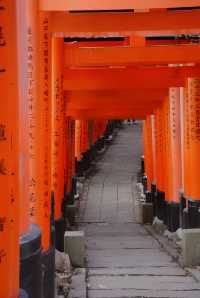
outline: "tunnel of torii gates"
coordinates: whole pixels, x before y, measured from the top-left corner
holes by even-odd
[[[200,186],[199,179],[200,157],[200,53],[199,35],[200,31],[200,1],[173,0],[146,0],[142,1],[130,0],[87,1],[81,0],[0,0],[0,85],[1,91],[0,114],[0,227],[0,298],[26,297],[26,291],[29,298],[54,297],[54,248],[62,250],[65,227],[67,206],[72,205],[77,198],[76,187],[77,176],[81,176],[90,164],[97,151],[102,149],[105,139],[109,137],[120,119],[143,119],[144,157],[143,180],[147,197],[153,201],[156,216],[163,220],[172,232],[179,227],[188,228],[200,227]]]

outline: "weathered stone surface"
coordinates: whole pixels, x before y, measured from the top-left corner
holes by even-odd
[[[128,249],[143,249],[158,248],[159,245],[157,241],[150,236],[144,236],[146,237],[140,236],[125,236],[121,235],[123,236],[107,237],[94,237],[96,236],[87,237],[87,248],[90,249],[96,250],[113,249],[121,249],[119,248]]]
[[[185,229],[187,230],[183,230],[182,248],[183,250],[183,259],[184,265],[189,267],[191,266],[195,266],[200,265],[200,229]]]
[[[173,267],[172,266],[168,267],[144,267],[124,268],[112,268],[94,269],[90,269],[88,273],[89,276],[139,276],[173,276],[171,277],[180,276],[186,276],[186,272],[181,268],[177,265]]]
[[[153,204],[151,203],[143,203],[142,206],[142,210],[143,222],[141,223],[146,224],[152,224],[153,222]]]
[[[72,278],[72,282],[70,292],[68,296],[68,298],[85,298],[87,297],[86,292],[86,270],[83,268],[79,268],[81,269],[76,269],[74,273]]]
[[[199,298],[199,291],[180,291],[162,290],[164,291],[158,290],[137,290],[133,289],[107,290],[104,289],[100,290],[89,290],[88,293],[88,297],[91,298]]]
[[[65,253],[67,253],[69,255],[72,265],[76,267],[84,267],[85,261],[85,235],[83,231],[67,231],[66,233],[65,231],[64,242],[64,247]]]
[[[87,265],[88,275],[87,284],[88,298],[200,298],[200,284],[176,263],[171,258],[160,246],[158,242],[152,237],[142,225],[136,223],[135,210],[136,187],[137,183],[136,177],[140,167],[141,145],[141,130],[140,125],[134,128],[130,126],[119,132],[118,137],[114,140],[113,145],[109,147],[102,159],[98,162],[96,167],[97,173],[92,176],[88,182],[87,191],[83,197],[84,207],[81,211],[79,222],[83,222],[80,227],[84,230],[86,235],[87,255]]]

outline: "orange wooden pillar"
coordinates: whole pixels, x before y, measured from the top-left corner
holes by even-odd
[[[155,162],[156,166],[156,187],[155,210],[155,214],[159,219],[164,220],[165,198],[165,190],[166,192],[165,185],[166,187],[165,180],[165,161],[164,163],[165,157],[165,142],[164,138],[165,138],[164,132],[165,134],[164,128],[165,130],[164,121],[164,114],[163,105],[161,105],[156,109],[155,114],[155,154],[156,158]]]
[[[142,126],[143,132],[143,153],[144,155],[142,157],[142,183],[144,188],[144,192],[148,191],[147,190],[147,180],[148,164],[148,153],[147,136],[147,122],[145,119],[143,122],[143,128]]]
[[[63,62],[62,62],[64,46],[64,40],[61,38],[53,38],[52,43],[52,163],[53,167],[52,172],[52,190],[54,194],[55,204],[55,217],[56,239],[56,248],[60,250],[64,250],[64,238],[65,224],[62,212],[62,208],[64,196],[64,107],[63,78]]]
[[[81,160],[81,120],[75,120],[75,156],[78,162],[79,161]]]
[[[90,138],[89,121],[87,120],[82,120],[81,123],[81,152],[82,156],[81,167],[82,176],[83,175],[85,171],[89,168],[93,153],[93,146],[90,146]],[[93,132],[93,128],[92,126],[92,130]]]
[[[180,196],[180,192],[182,185],[182,172],[181,139],[180,104],[180,88],[170,88],[166,114],[167,114],[166,121],[166,138],[167,136],[166,145],[167,152],[166,159],[167,163],[165,167],[167,173],[166,178],[166,191],[165,198],[167,202],[166,210],[167,214],[167,224],[168,228],[171,232],[175,232],[179,227],[179,214]]]
[[[82,120],[81,133],[81,150],[82,154],[83,154],[88,151],[89,147],[89,133],[88,120]]]
[[[200,78],[189,78],[187,81],[185,103],[185,114],[184,118],[185,124],[185,132],[184,130],[185,137],[185,141],[184,152],[185,156],[184,173],[185,173],[184,180],[184,192],[187,199],[188,213],[188,222],[187,224],[189,228],[193,228],[200,227],[200,216],[199,212],[200,204],[200,196],[199,175],[200,155],[199,157],[200,147],[200,99],[199,95],[200,89]]]
[[[19,96],[18,83],[17,42],[17,11],[16,2],[11,1],[2,1],[0,13],[0,30],[1,34],[0,55],[0,82],[2,99],[0,105],[0,193],[0,279],[1,288],[0,291],[0,297],[10,298],[19,296],[19,217],[20,213],[19,209],[20,205],[19,180],[19,165],[18,161],[19,155]]]
[[[98,151],[100,151],[104,149],[104,139],[105,125],[105,121],[103,120],[99,120],[98,123],[98,139],[96,145]]]
[[[189,91],[192,91],[189,87],[189,80],[186,79],[185,87],[182,93],[183,105],[182,125],[183,129],[183,183],[183,193],[181,199],[181,207],[180,205],[181,211],[181,225],[184,229],[185,228],[189,227],[188,216],[188,203],[189,199],[191,196],[191,146],[191,136],[190,138],[191,130],[191,98],[189,95]]]
[[[67,140],[68,138],[67,145],[67,190],[68,198],[69,202],[67,202],[68,204],[73,203],[74,197],[74,195],[73,190],[74,192],[73,185],[73,178],[75,175],[75,120],[68,118],[68,127]]]
[[[40,12],[39,15],[39,62],[39,105],[40,107],[38,117],[39,115],[38,124],[39,124],[38,131],[38,150],[39,164],[38,172],[40,175],[40,183],[38,191],[40,198],[40,209],[42,237],[42,252],[43,274],[43,297],[46,298],[48,297],[53,298],[54,286],[54,280],[55,248],[53,231],[54,221],[54,213],[52,199],[52,167],[51,163],[52,143],[52,115],[53,111],[52,102],[52,58],[52,53],[51,20],[51,13],[47,12]]]
[[[152,139],[152,128],[151,115],[148,115],[143,123],[144,127],[143,129],[144,137],[144,155],[145,169],[145,173],[147,180],[147,191],[150,192],[151,192],[151,187],[153,180],[153,158]]]
[[[154,191],[155,189],[157,176],[156,169],[156,144],[155,127],[155,115],[151,115],[151,125],[152,141],[152,189],[150,190]]]
[[[53,223],[52,216],[51,173],[51,115],[52,111],[51,96],[51,32],[50,28],[51,24],[51,13],[39,12],[39,3],[35,1],[29,1],[30,17],[31,21],[28,28],[29,35],[28,38],[29,43],[28,45],[29,75],[32,73],[29,84],[28,99],[29,104],[28,108],[29,122],[29,146],[31,177],[29,187],[30,209],[30,217],[33,224],[38,225],[41,231],[42,249],[41,267],[43,271],[37,278],[41,283],[41,293],[42,297],[52,297],[54,290],[54,246],[52,234],[52,227]],[[39,288],[32,282],[33,289],[29,294],[30,297],[40,296],[34,292]],[[43,282],[42,284],[42,276],[44,277]],[[34,263],[39,266],[38,262]],[[33,65],[31,67],[31,61]],[[34,88],[36,89],[34,93]]]
[[[65,200],[66,202],[68,192],[69,184],[68,182],[69,178],[68,179],[69,173],[69,165],[70,161],[69,152],[70,148],[69,147],[70,127],[70,121],[71,121],[69,117],[64,117],[64,192]]]
[[[97,139],[97,133],[98,135],[97,128],[97,120],[94,120],[93,123],[93,132],[92,141],[93,145],[94,145]]]
[[[18,24],[18,37],[17,41],[18,47],[19,70],[18,72],[19,76],[18,85],[19,83],[20,108],[19,112],[20,126],[19,134],[20,138],[20,153],[19,157],[20,177],[20,197],[21,201],[20,208],[20,267],[20,284],[27,292],[30,298],[36,296],[41,298],[42,292],[42,286],[41,279],[42,275],[41,252],[41,232],[38,221],[36,226],[32,224],[31,216],[38,211],[36,204],[38,198],[38,194],[36,188],[37,183],[36,156],[36,143],[35,132],[37,123],[35,109],[37,102],[37,92],[38,86],[37,73],[38,41],[37,37],[38,17],[38,3],[35,1],[28,1],[22,0],[17,4]],[[35,261],[34,271],[31,262],[34,255]]]

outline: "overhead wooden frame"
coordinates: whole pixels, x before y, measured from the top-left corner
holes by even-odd
[[[115,91],[111,90],[93,91],[73,91],[65,92],[65,97],[67,102],[72,101],[79,103],[84,103],[84,101],[95,100],[96,102],[100,102],[104,100],[107,101],[112,100],[114,103],[116,100],[120,100],[123,106],[123,102],[128,102],[126,101],[134,102],[138,101],[147,103],[151,101],[151,100],[156,101],[163,100],[161,99],[168,95],[168,89],[165,89],[153,88],[151,89],[135,89],[131,91],[129,90],[119,90]]]
[[[154,11],[143,13],[111,13],[113,14],[105,13],[76,13],[56,12],[52,14],[52,31],[56,33],[63,34],[63,36],[72,37],[111,36],[128,36],[132,34],[146,36],[170,35],[187,34],[198,34],[200,31],[200,10],[194,10],[192,11]]]
[[[90,0],[55,0],[40,0],[40,10],[57,11],[84,11],[91,10],[95,11],[110,10],[119,10],[142,9],[171,8],[182,7],[195,7],[200,6],[200,0],[122,0],[96,0],[98,1]]]
[[[172,87],[183,87],[185,84],[185,77],[200,77],[200,67],[194,67],[146,67],[124,68],[115,68],[83,69],[72,69],[66,68],[64,72],[64,90],[72,91],[81,90],[79,91],[92,90],[106,90],[135,89],[167,88]]]
[[[84,47],[82,48],[65,46],[65,57],[64,59],[65,67],[89,67],[106,66],[110,66],[139,65],[149,65],[162,64],[160,65],[173,64],[198,63],[200,62],[200,45],[198,44],[196,45],[160,46],[144,47],[95,47],[97,48],[91,47]]]
[[[126,118],[135,119],[145,119],[147,114],[151,114],[153,113],[153,109],[149,108],[147,110],[143,110],[133,109],[132,110],[128,109],[117,109],[110,111],[106,109],[105,109],[101,111],[95,109],[83,110],[76,110],[78,109],[72,110],[66,110],[66,117],[70,117],[74,119],[80,120],[81,119],[96,119],[94,120],[101,119],[128,119]]]

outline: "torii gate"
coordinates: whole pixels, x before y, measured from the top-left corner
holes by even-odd
[[[61,206],[66,186],[70,192],[72,186],[71,181],[74,171],[75,131],[74,119],[86,119],[139,118],[144,119],[155,111],[166,113],[167,105],[162,105],[168,95],[168,87],[184,87],[185,77],[199,77],[200,44],[188,43],[156,45],[146,41],[146,37],[158,36],[199,34],[200,26],[200,11],[194,9],[200,6],[200,1],[174,0],[146,0],[142,1],[130,0],[89,1],[79,0],[23,0],[19,1],[7,0],[0,0],[0,79],[0,83],[3,96],[0,112],[0,197],[3,198],[0,207],[0,258],[1,296],[5,298],[15,298],[19,296],[19,235],[22,244],[27,244],[27,234],[36,239],[39,255],[41,247],[40,237],[42,236],[43,257],[52,258],[53,254],[51,231],[51,191],[55,196],[55,217],[58,231],[63,229]],[[53,267],[48,268],[48,263],[43,258],[43,263],[50,273],[47,284],[41,284],[41,263],[37,264],[36,275],[32,275],[32,296],[40,298],[44,286],[45,295],[53,295],[54,280]],[[79,43],[72,45],[64,43],[63,37],[102,38],[112,37],[124,37],[124,43],[114,45]],[[185,146],[185,150],[194,156],[191,169],[197,173],[199,143],[191,137],[191,149]],[[198,95],[199,80],[191,80],[188,88],[191,92],[190,101],[194,102]],[[187,190],[196,200],[198,193],[194,181]],[[157,176],[163,170],[158,157],[157,164]],[[30,230],[31,223],[39,225],[39,231]],[[160,130],[160,117],[156,116],[156,125]],[[159,190],[163,192],[165,187],[160,179]],[[180,8],[195,8],[187,11],[176,10]],[[67,143],[63,142],[63,133],[68,139]],[[29,278],[30,271],[28,267],[25,275]],[[28,286],[23,279],[20,286]],[[194,107],[191,116],[199,109]],[[65,165],[60,161],[65,157]],[[69,157],[64,153],[68,149]],[[114,11],[110,17],[109,11]]]

